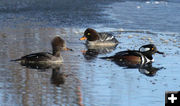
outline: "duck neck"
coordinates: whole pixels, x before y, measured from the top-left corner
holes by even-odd
[[[98,34],[93,34],[95,35],[89,36],[87,37],[89,41],[94,41],[99,40],[99,38]]]
[[[59,51],[55,50],[53,50],[53,56],[60,57],[60,49]]]
[[[144,56],[150,60],[153,60],[152,54],[151,53],[147,53],[146,52],[142,53]]]

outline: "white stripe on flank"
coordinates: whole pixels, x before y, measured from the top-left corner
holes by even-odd
[[[114,36],[110,36],[112,37],[107,37],[106,40],[110,40],[114,38]]]

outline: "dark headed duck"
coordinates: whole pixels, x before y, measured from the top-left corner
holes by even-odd
[[[134,50],[122,51],[117,53],[113,56],[107,57],[102,57],[102,59],[109,59],[114,61],[123,62],[130,64],[145,64],[150,62],[154,62],[154,60],[152,56],[152,55],[156,53],[161,54],[165,54],[162,52],[158,51],[155,45],[153,44],[147,44],[149,45],[144,45],[139,48],[139,50]]]
[[[15,60],[11,60],[14,61],[19,61],[24,64],[35,63],[56,63],[54,64],[62,63],[63,61],[63,59],[61,55],[60,56],[60,51],[65,50],[73,50],[68,48],[67,49],[65,42],[61,37],[57,36],[51,41],[52,49],[52,53],[44,52],[35,53],[27,55]]]
[[[81,39],[80,37],[80,40],[87,40],[86,44],[89,45],[93,46],[91,45],[98,46],[113,46],[118,44],[119,43],[115,37],[111,34],[107,33],[99,33],[95,30],[91,28],[87,28],[84,33],[84,35]]]

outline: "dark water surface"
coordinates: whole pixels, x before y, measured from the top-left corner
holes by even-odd
[[[168,0],[157,1],[131,0],[127,1],[123,0],[103,1],[99,0],[93,1],[77,1],[75,2],[71,0],[62,1],[56,0],[51,1],[47,0],[21,0],[9,2],[4,0],[0,1],[0,55],[0,105],[11,105],[15,106],[24,105],[47,105],[63,105],[74,106],[78,105],[93,106],[142,106],[146,105],[151,106],[161,106],[165,104],[165,91],[175,91],[180,89],[180,61],[180,13],[177,11],[180,10],[180,2],[177,0],[168,1]],[[45,51],[51,52],[51,48],[50,41],[55,35],[59,35],[66,40],[68,47],[73,49],[73,52],[67,51],[61,52],[65,62],[57,68],[42,69],[40,70],[26,67],[14,62],[10,62],[11,59],[15,59],[27,54],[36,52]],[[160,51],[165,52],[165,55],[154,55],[155,61],[151,67],[144,68],[147,70],[151,70],[151,73],[143,71],[145,69],[131,68],[131,69],[119,66],[113,62],[100,59],[99,57],[110,56],[119,51],[130,49],[137,49],[141,46],[150,43],[154,43]],[[81,51],[87,50],[83,41],[79,41],[79,38],[83,35],[83,31],[88,27],[92,27],[101,32],[110,32],[116,36],[120,43],[114,50],[110,49],[108,53],[100,53],[108,50],[97,51],[92,54],[90,49],[86,54]]]

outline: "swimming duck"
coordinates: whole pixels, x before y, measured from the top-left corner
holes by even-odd
[[[114,61],[119,62],[119,64],[127,65],[138,64],[145,64],[150,62],[154,62],[154,60],[152,56],[152,55],[156,53],[161,54],[165,54],[162,52],[158,51],[155,45],[153,44],[147,44],[149,45],[144,45],[139,48],[139,50],[134,50],[122,51],[117,53],[113,56],[107,57],[102,57],[102,59],[109,59]]]
[[[65,42],[61,37],[57,36],[51,41],[52,49],[52,53],[44,52],[35,53],[27,55],[24,56],[18,59],[12,60],[13,61],[20,61],[21,63],[21,64],[42,63],[62,63],[63,61],[63,59],[61,55],[60,56],[60,51],[65,50],[71,50],[72,52],[72,49],[67,48]]]
[[[113,46],[118,44],[119,43],[117,39],[111,34],[107,33],[99,33],[95,30],[91,28],[87,28],[84,33],[84,36],[79,39],[82,40],[87,40],[86,43],[88,46]]]

